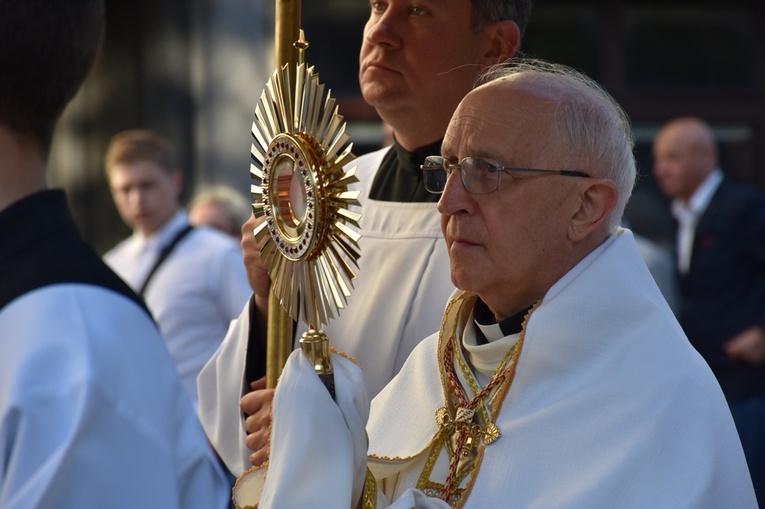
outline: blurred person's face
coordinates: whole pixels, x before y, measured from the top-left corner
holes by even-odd
[[[166,171],[156,163],[151,161],[138,161],[140,162],[119,164],[111,168],[109,175],[109,186],[117,209],[123,221],[131,228],[139,231],[145,235],[151,235],[160,229],[179,209],[179,199],[181,188],[181,174],[177,171],[170,173]]]
[[[189,220],[191,225],[198,226],[207,226],[215,228],[236,238],[239,239],[240,235],[240,231],[238,226],[234,224],[234,220],[229,215],[223,206],[213,201],[201,201],[194,206],[189,212]]]
[[[492,60],[488,56],[497,24],[490,24],[477,34],[471,28],[472,7],[470,0],[427,0],[414,4],[407,0],[370,1],[371,12],[365,27],[361,50],[359,80],[365,101],[375,107],[384,120],[393,122],[405,118],[414,123],[425,123],[438,119],[445,126],[458,103],[473,86],[479,74],[486,66],[498,63],[495,55]],[[514,38],[513,47],[517,47],[518,37],[517,26],[509,38]],[[394,130],[402,127],[393,125]]]
[[[661,130],[654,140],[653,149],[653,173],[662,192],[668,196],[680,198],[685,201],[689,199],[698,187],[714,168],[715,164],[714,156],[710,148],[703,143],[695,126],[691,124],[679,123],[674,123]]]
[[[498,190],[485,194],[472,194],[467,191],[457,171],[451,171],[437,209],[442,215],[442,228],[449,254],[451,278],[456,287],[477,293],[499,318],[511,316],[541,298],[562,273],[561,265],[570,251],[568,231],[572,216],[578,208],[581,198],[577,190],[592,179],[567,177],[550,174],[501,173]],[[528,85],[516,85],[500,80],[471,92],[458,107],[447,131],[442,148],[442,155],[455,163],[466,157],[485,157],[497,160],[500,165],[544,169],[559,169],[565,151],[549,134],[554,106],[535,95]]]

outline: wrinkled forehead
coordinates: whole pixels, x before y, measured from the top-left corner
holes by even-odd
[[[557,102],[546,93],[541,93],[517,76],[510,76],[482,85],[469,93],[459,105],[453,116],[444,139],[443,155],[454,158],[473,156],[492,157],[507,165],[524,165],[552,163],[560,150],[554,117]]]

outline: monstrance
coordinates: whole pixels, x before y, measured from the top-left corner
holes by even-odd
[[[350,225],[357,227],[361,214],[350,207],[358,206],[359,191],[348,191],[348,185],[358,181],[354,168],[345,170],[346,165],[355,158],[343,120],[333,99],[310,67],[303,62],[301,50],[297,66],[286,64],[272,74],[260,98],[252,128],[251,166],[253,209],[255,216],[264,220],[253,232],[258,243],[264,242],[260,257],[267,264],[273,295],[294,320],[302,319],[310,329],[299,339],[302,348],[334,398],[334,391],[329,340],[321,328],[343,309],[350,294],[360,252],[358,245],[359,235]],[[241,508],[250,507],[249,482],[245,472],[234,489],[234,503]],[[306,45],[301,36],[302,49]]]
[[[255,216],[266,218],[254,231],[256,242],[265,241],[260,256],[268,265],[274,295],[293,319],[302,318],[310,330],[301,338],[301,345],[316,366],[329,362],[328,346],[324,361],[314,343],[328,343],[320,329],[344,307],[355,277],[351,263],[355,265],[360,255],[358,247],[359,234],[347,225],[357,226],[361,214],[349,208],[358,204],[359,191],[348,191],[348,184],[358,182],[354,168],[346,170],[345,166],[354,159],[343,119],[338,113],[335,101],[324,89],[312,67],[298,63],[292,92],[288,65],[274,72],[261,96],[260,104],[256,107],[252,131],[253,136],[251,174],[253,181],[251,188]]]

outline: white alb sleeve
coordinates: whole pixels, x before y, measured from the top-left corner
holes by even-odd
[[[362,494],[366,472],[367,444],[365,428],[369,413],[370,399],[367,393],[360,367],[348,359],[336,354],[332,355],[336,397],[334,402],[309,361],[297,350],[291,354],[277,385],[273,406],[270,456],[265,484],[259,508],[302,509],[309,507],[316,509],[331,509],[354,508]]]

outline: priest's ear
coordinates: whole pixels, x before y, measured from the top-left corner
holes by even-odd
[[[520,30],[515,22],[508,20],[504,20],[486,24],[484,28],[484,32],[488,38],[488,44],[480,63],[488,67],[503,63],[512,58],[516,53],[520,46],[521,38]]]
[[[570,241],[577,242],[583,240],[599,229],[606,231],[609,220],[618,200],[618,192],[614,183],[607,179],[588,178],[583,180],[581,184],[579,205],[570,220],[568,233]]]

